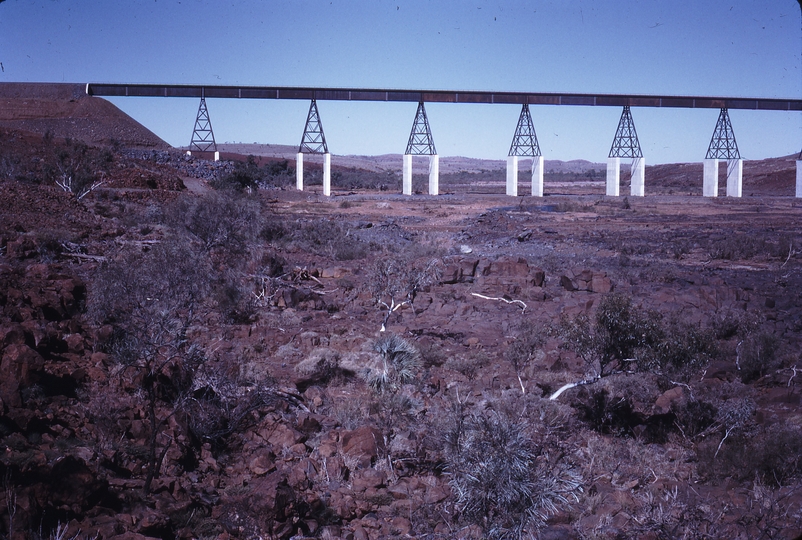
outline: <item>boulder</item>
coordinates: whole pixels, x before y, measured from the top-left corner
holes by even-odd
[[[378,488],[384,486],[386,482],[386,474],[382,471],[369,468],[360,471],[354,475],[352,483],[352,488],[354,492],[360,492],[368,490],[370,488]]]
[[[585,268],[584,270],[574,271],[568,270],[564,272],[560,278],[561,286],[568,291],[585,291],[605,294],[613,291],[613,286],[611,281],[604,272],[594,272]]]
[[[23,344],[12,344],[5,349],[0,364],[0,372],[3,376],[0,380],[0,397],[8,407],[20,407],[22,403],[19,391],[33,384],[36,378],[36,372],[42,370],[44,366],[44,360],[39,353]]]
[[[542,287],[545,282],[545,271],[541,268],[534,268],[530,270],[530,278],[531,276],[530,282],[532,286],[538,287]]]
[[[489,262],[482,268],[482,276],[515,277],[525,278],[529,272],[529,266],[525,258],[514,259],[510,258],[501,258],[493,262]]]
[[[677,386],[670,389],[657,398],[654,405],[655,414],[666,414],[670,411],[672,406],[682,400],[684,396],[684,388]]]
[[[355,458],[357,458],[359,466],[364,468],[370,467],[379,454],[384,452],[384,439],[382,433],[376,428],[369,426],[363,426],[351,431],[344,432],[341,437],[343,453]]]
[[[595,293],[599,293],[604,294],[611,292],[613,290],[613,286],[611,280],[607,277],[606,273],[594,273],[591,282],[591,286],[590,290]]]

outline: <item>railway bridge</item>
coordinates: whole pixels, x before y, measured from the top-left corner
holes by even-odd
[[[188,152],[214,152],[215,160],[219,158],[205,98],[310,100],[310,107],[297,155],[296,188],[303,190],[303,154],[323,154],[323,193],[327,196],[331,195],[330,155],[317,105],[317,100],[372,101],[397,101],[418,103],[402,165],[402,194],[412,195],[412,156],[429,156],[429,195],[439,194],[439,160],[424,103],[452,103],[521,104],[521,111],[507,158],[506,193],[511,196],[518,196],[518,158],[532,158],[531,179],[531,196],[544,196],[543,161],[529,105],[603,106],[623,108],[608,157],[606,175],[606,195],[619,197],[621,159],[630,159],[631,177],[630,196],[645,196],[645,159],[638,139],[631,108],[644,107],[700,108],[719,108],[720,112],[704,161],[703,196],[716,197],[718,193],[719,162],[723,161],[726,168],[726,195],[732,197],[742,197],[743,163],[729,116],[728,109],[788,111],[802,111],[802,99],[737,98],[725,97],[513,92],[294,87],[131,84],[103,84],[87,83],[86,90],[87,95],[117,97],[167,97],[200,98],[200,103]],[[802,197],[802,151],[796,161],[796,197]]]

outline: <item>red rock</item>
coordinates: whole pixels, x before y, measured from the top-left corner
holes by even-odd
[[[590,288],[592,292],[604,294],[611,292],[613,288],[612,283],[605,273],[597,273],[593,275]]]
[[[249,463],[248,468],[255,476],[262,476],[267,474],[276,470],[275,464],[269,453],[265,452],[253,458]]]
[[[500,259],[487,264],[483,269],[482,275],[487,276],[493,275],[503,277],[525,277],[529,272],[529,267],[527,261],[523,258],[519,258],[515,260],[507,258],[500,258]]]
[[[406,518],[402,516],[398,516],[393,518],[391,524],[392,525],[391,532],[393,534],[404,536],[408,536],[410,534],[412,527],[410,521]]]
[[[446,284],[455,284],[460,282],[462,278],[462,269],[457,263],[446,266],[442,272],[441,283]]]
[[[274,447],[281,448],[289,448],[296,444],[301,442],[305,439],[304,435],[288,426],[280,423],[274,426],[267,439]]]
[[[424,499],[425,504],[434,504],[442,501],[449,497],[450,491],[447,487],[443,486],[433,486],[427,489]]]
[[[19,390],[30,386],[33,382],[34,372],[40,370],[44,367],[44,359],[35,351],[23,344],[12,344],[5,349],[0,364],[0,373],[2,373],[2,380],[0,380],[0,397],[9,407],[20,407],[22,404]]]
[[[355,492],[360,492],[365,491],[371,488],[379,488],[386,484],[386,475],[383,471],[379,471],[374,469],[364,469],[355,474],[352,483],[352,487]]]
[[[341,437],[343,452],[351,456],[359,459],[359,463],[361,467],[369,467],[375,458],[384,451],[384,440],[382,434],[378,429],[368,426],[363,426],[354,430],[343,433]]]
[[[545,271],[540,268],[535,268],[530,270],[531,277],[531,284],[537,287],[542,287],[545,281]]]
[[[670,389],[657,398],[654,405],[656,414],[665,414],[669,412],[673,404],[674,404],[681,400],[684,396],[684,391],[682,387],[678,386]]]
[[[561,276],[560,281],[561,286],[568,291],[573,291],[577,290],[577,289],[572,279],[567,274]]]
[[[6,325],[0,326],[0,346],[6,347],[12,344],[25,344],[25,333],[23,327],[18,324],[10,324]]]
[[[79,354],[84,351],[84,345],[85,341],[83,336],[79,334],[70,334],[64,337],[64,341],[66,342],[69,352]]]

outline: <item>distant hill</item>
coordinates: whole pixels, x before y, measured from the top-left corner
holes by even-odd
[[[32,83],[0,83],[0,127],[42,134],[49,131],[57,138],[72,138],[94,144],[109,144],[116,141],[126,146],[168,149],[170,145],[105,99],[87,96],[83,84]]]
[[[402,154],[386,154],[375,156],[349,155],[332,155],[333,165],[379,172],[399,170],[402,162]],[[295,159],[298,147],[286,145],[256,144],[218,144],[218,149],[223,153],[290,159]],[[456,156],[452,157],[440,157],[440,173],[445,174],[459,172],[477,172],[504,170],[506,166],[506,160],[487,160]],[[606,164],[580,160],[563,161],[557,160],[545,160],[545,172],[582,174],[590,170],[606,170]],[[416,158],[412,163],[416,173],[427,168],[428,161]],[[531,160],[523,159],[519,163],[519,169],[525,172],[531,165]]]

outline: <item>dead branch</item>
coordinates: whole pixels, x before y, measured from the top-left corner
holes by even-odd
[[[601,375],[597,375],[592,378],[570,383],[564,385],[550,396],[549,400],[554,400],[558,399],[561,394],[570,389],[581,386],[592,384],[596,382],[601,379]]]
[[[789,379],[786,386],[790,387],[793,381],[797,374],[798,370],[797,366],[795,365],[788,369],[791,369],[793,374],[792,375]]]
[[[695,400],[694,395],[693,397],[693,392],[689,384],[684,383],[671,380],[669,381],[676,386],[680,386],[684,387],[688,390],[691,400]]]
[[[521,308],[523,313],[527,309],[527,305],[523,301],[516,299],[509,299],[502,297],[491,297],[477,293],[471,293],[471,295],[487,300],[500,301],[504,302],[508,304],[513,304],[517,305]]]
[[[406,300],[396,304],[394,299],[391,298],[391,304],[389,305],[383,301],[379,303],[386,308],[387,312],[381,325],[380,332],[386,332],[386,325],[390,318],[393,313],[405,305],[411,305],[410,301]]]
[[[104,256],[91,255],[78,253],[63,253],[64,256],[74,257],[79,259],[83,259],[96,261],[101,262],[106,260],[106,257]]]
[[[792,243],[789,247],[789,253],[785,261],[780,267],[781,268],[785,267],[786,263],[787,264],[791,257],[797,254],[797,252],[793,250],[793,245]]]

